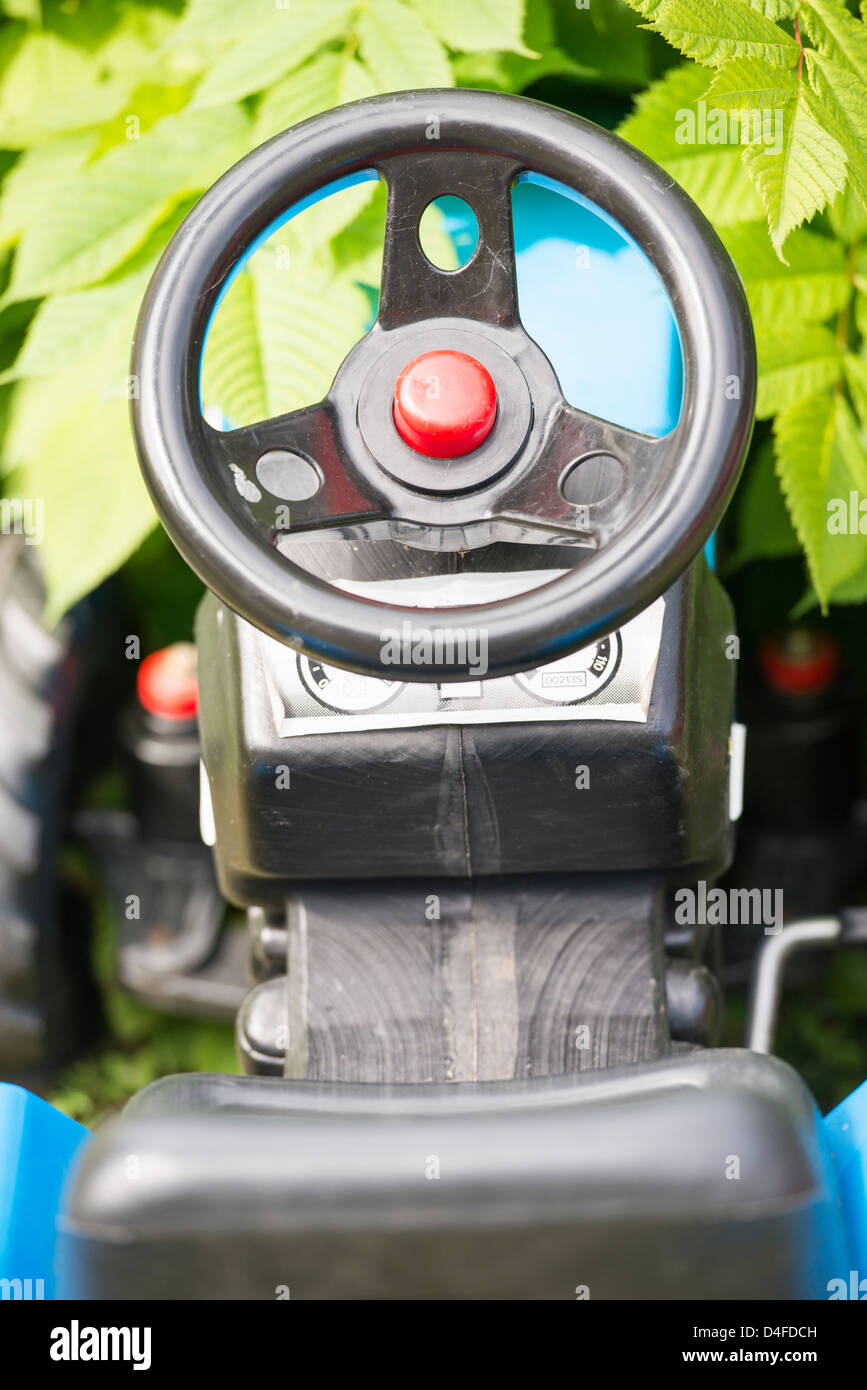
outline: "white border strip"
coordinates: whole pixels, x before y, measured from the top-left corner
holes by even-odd
[[[279,728],[279,737],[289,738],[313,734],[335,734],[394,728],[427,727],[541,722],[541,723],[594,720],[645,723],[647,716],[641,704],[595,704],[583,706],[557,706],[549,708],[522,708],[442,712],[394,713],[297,717],[285,718]]]

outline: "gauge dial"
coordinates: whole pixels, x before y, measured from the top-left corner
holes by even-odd
[[[516,675],[514,679],[520,687],[540,701],[561,705],[581,702],[595,695],[610,682],[619,664],[621,652],[619,632],[592,645],[553,663]]]
[[[401,688],[402,683],[360,675],[302,656],[298,656],[298,669],[300,678],[306,690],[320,703],[335,711],[350,714],[368,712],[382,707],[389,703]]]

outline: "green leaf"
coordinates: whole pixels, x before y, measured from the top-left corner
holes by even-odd
[[[756,413],[758,418],[769,417],[834,384],[839,380],[842,366],[841,355],[833,334],[818,325],[781,326],[771,327],[760,323],[755,326],[759,373]]]
[[[455,245],[445,229],[441,209],[434,206],[425,215],[423,222],[419,227],[419,240],[422,250],[431,262],[442,269],[449,271],[458,269],[459,261]]]
[[[183,45],[207,42],[241,39],[260,29],[270,26],[278,7],[274,0],[244,0],[243,4],[236,0],[188,0],[183,18],[167,42],[172,45]]]
[[[829,395],[814,395],[790,407],[778,416],[774,428],[776,470],[792,521],[806,555],[810,577],[824,607],[827,602],[827,586],[822,570],[822,554],[826,533],[825,483],[829,469],[834,432],[835,398]]]
[[[867,453],[850,408],[844,398],[835,396],[835,434],[826,488],[826,532],[822,555],[823,576],[830,600],[835,601],[842,586],[846,586],[862,569],[867,559],[867,536],[860,531],[860,501],[867,497]],[[846,518],[843,527],[839,525],[841,518]],[[858,511],[853,515],[853,501]],[[836,515],[837,528],[833,519]]]
[[[373,185],[373,195],[360,214],[333,239],[330,248],[335,270],[353,282],[367,286],[378,293],[381,280],[381,267],[384,243],[387,198],[385,184]]]
[[[540,52],[542,64],[549,65],[551,54],[562,53],[578,60],[586,67],[596,70],[599,75],[595,82],[606,91],[632,92],[647,85],[662,69],[655,60],[662,46],[657,36],[638,23],[637,17],[622,0],[583,0],[583,8],[573,0],[550,0],[553,23],[553,43],[547,40],[543,25],[536,16],[533,4],[528,5],[528,16],[524,34],[526,44]],[[592,116],[592,109],[583,113]]]
[[[773,20],[792,18],[795,13],[797,0],[750,0],[752,7],[767,18]]]
[[[249,124],[240,106],[198,112],[186,111],[163,119],[140,139],[114,149],[54,191],[58,206],[64,207],[64,216],[35,222],[23,235],[16,259],[8,298],[20,300],[97,283],[141,246],[153,228],[185,197],[204,188],[237,159],[247,145]]]
[[[795,41],[762,14],[737,0],[665,0],[664,4],[655,12],[652,27],[684,54],[706,65],[717,67],[736,57],[752,57],[777,66],[795,66],[800,49]]]
[[[849,181],[861,203],[867,208],[867,91],[863,82],[848,69],[820,54],[807,49],[806,54],[808,74],[813,88],[823,105],[825,121],[830,131],[840,142],[847,156]]]
[[[567,23],[560,24],[556,33],[548,0],[528,0],[524,30],[527,52],[539,56],[523,56],[516,52],[488,51],[455,54],[452,65],[457,85],[519,93],[530,83],[552,75],[573,77],[592,81],[599,78],[603,64],[610,68],[612,81],[630,86],[643,85],[648,76],[648,65],[642,59],[650,37],[637,28],[633,15],[623,7],[613,10],[613,0],[596,0],[596,16],[607,7],[610,12],[602,22],[592,20],[588,11],[569,6]],[[631,78],[637,64],[640,68],[637,79]],[[584,62],[575,61],[579,52]]]
[[[357,60],[335,52],[325,52],[278,83],[265,93],[256,115],[253,143],[257,145],[297,123],[343,102],[374,94],[375,86],[364,68]]]
[[[867,498],[867,449],[857,421],[845,399],[841,395],[838,400],[837,429],[837,439],[842,459],[845,463],[847,481],[855,486],[863,498]],[[861,382],[863,386],[863,376]]]
[[[793,232],[787,244],[788,265],[784,265],[772,249],[764,223],[745,223],[737,227],[720,229],[720,234],[736,265],[744,283],[753,317],[769,325],[785,325],[805,320],[821,322],[839,311],[848,301],[850,290],[844,249],[835,241],[804,229]]]
[[[41,17],[41,0],[4,0],[1,7],[4,14],[14,19],[20,19],[38,23]]]
[[[839,395],[818,395],[799,402],[780,413],[775,423],[776,467],[791,517],[806,554],[811,581],[824,610],[833,591],[859,570],[867,554],[867,540],[859,534],[835,534],[829,531],[830,508],[839,498],[848,501],[852,480],[850,455],[854,423],[845,401]]]
[[[293,0],[287,9],[271,9],[271,24],[239,40],[206,73],[196,90],[192,103],[194,107],[219,106],[261,91],[312,56],[323,44],[344,34],[353,8],[352,0]]]
[[[445,52],[439,41],[424,24],[417,13],[399,0],[376,0],[375,4],[361,11],[357,25],[360,56],[381,91],[396,91],[430,87],[452,87],[454,80]]]
[[[523,44],[524,0],[459,0],[411,0],[412,4],[429,29],[451,49],[464,52],[494,50],[509,51],[528,57],[539,56]]]
[[[628,0],[629,6],[640,14],[649,20],[654,20],[666,2],[666,0]]]
[[[847,67],[860,78],[862,83],[867,83],[867,31],[863,22],[854,18],[841,0],[799,0],[798,9],[804,27],[811,40],[823,54]]]
[[[31,323],[26,339],[13,367],[0,375],[0,382],[26,377],[45,376],[69,369],[85,356],[100,349],[108,333],[119,333],[123,342],[130,343],[140,302],[149,277],[140,274],[131,278],[131,283],[120,282],[70,294],[54,296],[44,300]]]
[[[0,147],[19,148],[45,143],[61,134],[108,122],[123,112],[135,112],[134,94],[144,83],[184,81],[183,75],[172,72],[170,63],[157,66],[158,45],[174,25],[173,18],[157,9],[131,8],[103,39],[107,16],[102,12],[97,42],[77,43],[51,31],[27,33],[4,70],[0,90]]]
[[[342,104],[366,98],[377,92],[376,83],[362,63],[353,57],[344,54],[337,90],[337,104]]]
[[[326,270],[309,265],[303,277],[284,267],[277,247],[270,243],[262,246],[230,288],[216,316],[207,340],[203,372],[203,398],[207,406],[217,406],[233,426],[244,425],[316,402],[324,397],[342,360],[366,330],[371,311],[368,297],[345,277],[331,277]]]
[[[755,220],[762,216],[762,207],[756,191],[743,166],[741,147],[679,142],[678,132],[683,129],[683,113],[695,113],[695,102],[706,94],[708,75],[692,63],[673,68],[636,99],[635,111],[619,126],[618,133],[661,165],[698,204],[711,221],[722,225]]]
[[[744,163],[758,186],[765,207],[772,242],[779,255],[789,233],[818,212],[844,188],[846,174],[846,156],[840,144],[816,119],[809,94],[801,87],[796,97],[782,109],[782,144],[779,150],[760,144],[747,146],[743,153]]]
[[[301,67],[265,92],[257,111],[253,135],[253,144],[258,145],[296,124],[336,104],[340,75],[344,60],[341,54],[327,51]]]
[[[789,556],[799,553],[800,545],[784,503],[775,471],[773,442],[768,438],[760,448],[751,452],[737,493],[736,506],[736,549],[726,562],[726,574],[756,560]]]
[[[831,228],[837,238],[847,245],[867,238],[867,209],[849,184],[829,208],[829,220]]]
[[[0,245],[7,245],[16,240],[29,225],[48,216],[56,203],[57,189],[76,178],[95,150],[98,138],[95,131],[62,136],[47,144],[26,150],[6,176],[0,192]]]
[[[796,89],[796,80],[793,74],[782,67],[752,57],[739,57],[725,63],[716,73],[707,94],[708,102],[727,109],[764,109],[781,107],[790,99]]]
[[[90,364],[82,364],[66,375],[17,385],[5,448],[6,463],[14,472],[15,493],[42,501],[44,509],[44,541],[39,550],[49,596],[45,620],[52,625],[70,605],[118,567],[153,527],[156,520],[134,452],[125,393],[107,400],[93,388]]]
[[[862,538],[863,554],[863,561],[855,571],[842,581],[835,584],[831,598],[834,605],[859,605],[867,600],[867,547]],[[793,616],[797,618],[815,606],[817,598],[811,589],[799,604]]]
[[[44,141],[60,133],[94,125],[113,117],[127,98],[131,89],[130,81],[102,68],[95,57],[50,33],[33,32],[26,36],[4,72],[0,89],[0,146],[14,149]]]
[[[847,384],[862,427],[867,431],[867,359],[850,353],[844,358],[844,368]],[[865,485],[865,494],[867,494],[867,485]]]
[[[168,240],[189,210],[189,204],[183,202],[154,231],[142,247],[102,284],[85,290],[51,296],[43,300],[30,320],[23,343],[12,366],[0,375],[0,382],[67,372],[85,357],[94,361],[94,384],[99,384],[108,396],[118,391],[118,364],[125,365],[129,358],[136,320],[146,287]]]
[[[290,247],[293,266],[302,264],[313,258],[329,265],[333,264],[330,244],[333,238],[353,223],[366,207],[381,185],[374,181],[367,181],[331,194],[303,211],[286,224],[279,235],[281,241]]]

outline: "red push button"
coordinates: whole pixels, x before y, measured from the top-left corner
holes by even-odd
[[[775,634],[764,640],[759,650],[759,664],[766,683],[774,691],[783,695],[817,695],[828,689],[836,679],[840,664],[840,649],[831,635],[809,629],[797,628],[780,634]]]
[[[137,681],[137,693],[141,706],[151,714],[174,720],[194,719],[198,706],[195,647],[189,643],[177,643],[149,655],[140,665]]]
[[[395,388],[393,411],[396,428],[404,441],[421,453],[438,458],[460,457],[478,447],[489,435],[496,419],[497,399],[493,380],[483,365],[471,356],[457,351],[441,350],[424,354],[408,364],[399,375]]]

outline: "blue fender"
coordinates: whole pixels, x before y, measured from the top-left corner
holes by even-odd
[[[57,1214],[60,1208],[64,1182],[78,1152],[90,1136],[88,1130],[40,1098],[19,1086],[0,1083],[0,1299],[51,1299],[54,1295],[55,1281],[54,1264]]]
[[[829,1292],[831,1297],[867,1300],[867,1080],[825,1117],[823,1127],[832,1165],[836,1175],[848,1238],[853,1268],[840,1274],[845,1286]]]

